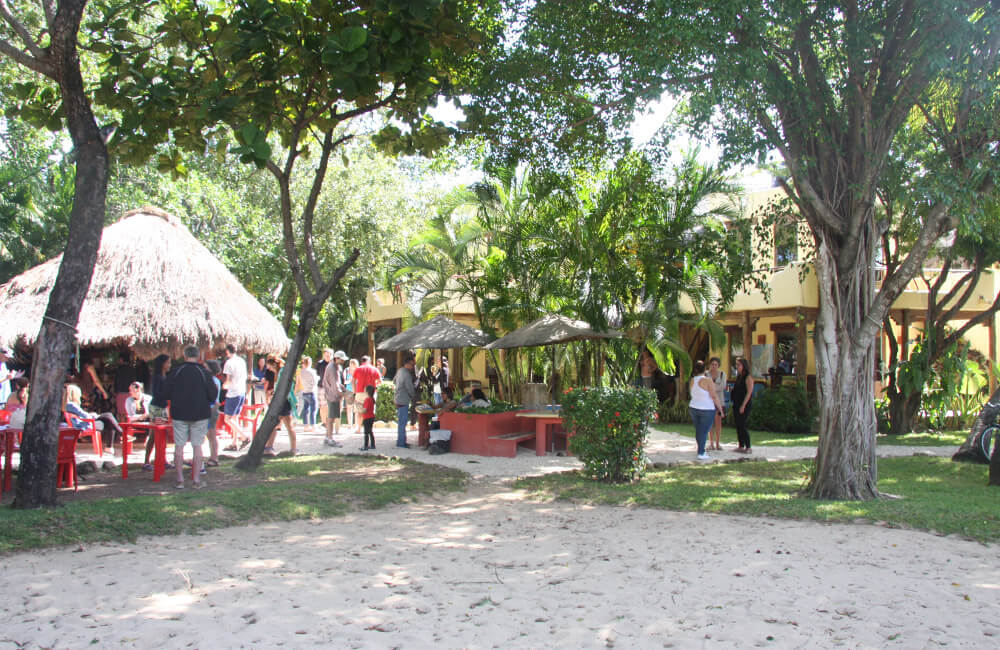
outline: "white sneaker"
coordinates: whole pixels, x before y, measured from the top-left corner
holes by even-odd
[[[701,454],[697,455],[697,459],[700,460],[711,460],[711,457],[706,453]]]

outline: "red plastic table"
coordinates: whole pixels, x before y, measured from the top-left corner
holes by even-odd
[[[165,471],[166,459],[166,447],[169,437],[172,442],[172,423],[168,422],[130,422],[128,427],[148,430],[150,435],[154,435],[154,443],[153,482],[159,482]],[[127,464],[127,455],[131,450],[131,441],[123,444],[123,465],[122,473],[123,479],[127,479],[128,475]]]

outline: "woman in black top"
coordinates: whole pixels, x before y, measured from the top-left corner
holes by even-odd
[[[754,386],[754,380],[750,373],[749,365],[745,359],[741,357],[736,359],[736,365],[738,372],[731,394],[734,418],[736,427],[739,447],[735,451],[739,453],[751,453],[751,445],[747,422],[750,413]]]

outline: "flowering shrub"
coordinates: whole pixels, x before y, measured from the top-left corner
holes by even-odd
[[[395,421],[397,416],[397,412],[394,399],[395,391],[395,387],[393,383],[389,381],[384,381],[376,386],[377,390],[376,395],[376,410],[375,419],[381,421],[388,422]]]
[[[656,410],[657,401],[655,392],[648,389],[622,388],[582,388],[566,390],[562,400],[562,413],[566,430],[573,432],[570,442],[570,451],[584,463],[584,472],[592,478],[610,482],[627,482],[641,478],[646,462],[644,449],[650,420]]]

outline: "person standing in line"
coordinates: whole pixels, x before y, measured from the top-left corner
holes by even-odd
[[[257,364],[253,371],[254,382],[252,385],[251,395],[253,404],[266,404],[267,385],[266,376],[267,371],[266,362],[266,356],[260,356],[257,361]]]
[[[440,372],[442,387],[446,387],[451,386],[450,379],[451,378],[448,363],[447,357],[442,355],[441,360],[441,365]]]
[[[376,450],[373,432],[373,428],[375,417],[375,387],[370,385],[366,387],[366,398],[364,404],[364,411],[361,415],[364,438],[364,445],[360,451]]]
[[[364,401],[366,398],[366,392],[365,390],[368,385],[374,386],[377,392],[380,379],[379,371],[371,364],[371,358],[366,355],[361,358],[361,365],[356,368],[352,377],[355,396],[355,409],[357,413],[362,413]]]
[[[220,397],[222,397],[221,382],[219,376],[222,372],[222,366],[217,360],[213,359],[205,361],[205,366],[209,373],[216,389],[216,397],[210,406],[210,415],[208,421],[207,437],[209,442],[210,458],[205,463],[206,467],[217,467],[219,464],[218,458],[219,454],[219,447],[217,425],[218,417],[220,413]],[[205,467],[203,467],[201,472],[205,474]]]
[[[736,359],[737,374],[731,394],[734,411],[734,418],[737,431],[738,445],[736,452],[748,454],[752,453],[750,437],[747,422],[750,414],[754,385],[754,379],[751,374],[749,364],[745,358],[740,357]]]
[[[429,375],[432,387],[432,405],[437,408],[443,401],[442,374],[437,365],[432,365],[430,369],[430,373]]]
[[[698,452],[697,456],[698,460],[711,460],[706,451],[706,442],[716,414],[722,413],[722,406],[715,392],[713,382],[705,375],[705,363],[699,359],[695,363],[690,386],[691,397],[689,406],[691,415],[694,424]]]
[[[719,402],[724,408],[725,403],[726,375],[721,370],[721,360],[717,357],[712,357],[709,362],[709,369],[707,375],[712,381]],[[718,450],[722,451],[721,442],[721,437],[722,425],[725,414],[724,409],[723,412],[716,415],[713,427],[710,433],[709,449]]]
[[[171,369],[171,358],[166,354],[160,354],[153,361],[150,382],[150,393],[152,397],[149,408],[149,419],[156,419],[165,420],[169,417],[167,401],[165,394],[165,384],[167,375]],[[145,445],[145,457],[142,469],[150,472],[153,468],[150,462],[150,458],[154,448],[154,436],[148,434]],[[167,469],[173,469],[173,464],[166,463]]]
[[[303,356],[301,363],[301,367],[299,375],[299,382],[301,386],[302,405],[301,419],[303,420],[305,432],[312,432],[316,421],[316,390],[318,382],[317,372],[312,368],[312,362],[311,357]]]
[[[323,444],[333,447],[343,446],[332,437],[336,432],[338,436],[341,417],[343,391],[341,365],[347,354],[339,350],[333,357],[333,361],[329,363],[323,375],[322,386],[328,406],[328,416],[326,422],[326,435]],[[349,403],[348,408],[353,407]]]
[[[0,404],[5,404],[9,398],[12,391],[11,382],[12,380],[22,376],[24,373],[20,371],[12,371],[8,369],[7,362],[13,360],[14,353],[11,348],[5,346],[0,348]]]
[[[175,369],[167,378],[165,392],[171,404],[175,447],[174,454],[174,465],[177,471],[177,489],[185,488],[183,460],[184,447],[189,440],[193,450],[192,464],[195,488],[201,488],[205,482],[201,480],[202,458],[202,446],[207,433],[212,403],[216,401],[218,392],[209,372],[199,361],[200,353],[196,346],[189,345],[184,348],[184,363]]]
[[[223,367],[223,388],[227,392],[223,408],[225,423],[235,435],[234,442],[240,450],[251,442],[239,421],[245,399],[247,384],[247,367],[245,361],[236,354],[236,347],[232,344],[227,344],[225,348],[227,359]]]
[[[329,348],[324,348],[321,359],[314,365],[318,380],[316,395],[317,399],[317,422],[321,427],[325,429],[327,418],[327,404],[325,396],[325,392],[322,388],[322,382],[324,378],[326,369],[333,357],[333,350]]]
[[[297,455],[297,440],[292,421],[292,407],[293,387],[290,382],[285,402],[278,415],[279,425],[284,424],[289,438],[290,446],[290,454],[293,456]],[[275,357],[268,359],[268,364],[275,374],[275,388],[279,385],[283,373],[292,371],[291,367],[286,366],[283,359]],[[275,426],[267,440],[264,452],[271,455],[275,454],[274,445],[280,426]],[[276,389],[272,393],[272,401],[277,396]]]
[[[397,410],[397,448],[409,448],[406,438],[407,425],[409,418],[410,405],[415,400],[417,392],[415,369],[415,357],[407,356],[404,360],[401,368],[397,371],[394,382],[395,386],[394,400]]]
[[[381,380],[385,380],[387,369],[384,358],[378,358],[376,364],[376,368],[379,374]]]
[[[342,383],[344,387],[344,393],[343,400],[348,404],[353,404],[357,401],[355,395],[356,390],[353,379],[359,365],[357,360],[352,358],[342,372]],[[360,417],[361,411],[354,408],[348,408],[346,414],[346,424],[348,428],[348,432],[352,434],[357,433],[360,429]],[[362,388],[359,394],[364,397],[365,393]],[[361,403],[363,406],[363,397]]]

